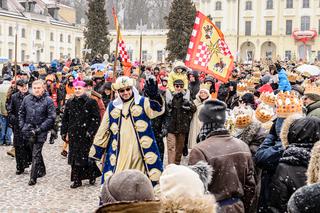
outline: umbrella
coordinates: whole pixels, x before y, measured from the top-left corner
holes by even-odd
[[[107,65],[102,63],[99,63],[91,65],[91,68],[97,70],[104,70],[106,66]]]
[[[312,65],[304,64],[300,66],[295,70],[298,71],[300,73],[305,74],[309,74],[311,76],[315,76],[320,74],[320,68],[318,66]]]
[[[8,58],[4,57],[0,57],[0,63],[4,63],[8,62]]]

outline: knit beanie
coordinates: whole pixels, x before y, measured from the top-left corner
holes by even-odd
[[[186,166],[171,164],[166,167],[160,178],[160,185],[161,197],[167,199],[176,199],[180,197],[200,197],[204,195],[205,189],[204,185],[199,176],[196,172]]]
[[[138,170],[126,170],[108,177],[102,187],[101,196],[101,203],[111,203],[123,201],[140,201],[153,200],[155,199],[153,187],[151,182],[145,174]]]
[[[199,115],[199,120],[204,123],[214,123],[222,125],[224,125],[224,124],[226,120],[226,111],[227,105],[223,102],[219,100],[207,100],[201,109]]]

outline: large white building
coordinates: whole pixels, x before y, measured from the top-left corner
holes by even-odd
[[[19,63],[28,61],[37,62],[41,61],[45,62],[49,62],[53,60],[68,57],[80,57],[83,46],[83,28],[75,24],[75,13],[74,9],[69,7],[46,0],[0,0],[0,57],[5,57],[12,61],[15,57],[15,36],[17,33],[17,60]]]

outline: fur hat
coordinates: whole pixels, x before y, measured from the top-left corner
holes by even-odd
[[[153,200],[155,199],[154,192],[151,182],[145,174],[140,171],[136,170],[126,170],[108,177],[102,187],[101,196],[101,203],[111,203],[123,201],[142,201]]]
[[[213,169],[211,165],[210,166],[207,162],[201,161],[200,160],[197,164],[193,165],[192,165],[187,166],[190,168],[199,175],[200,178],[203,183],[206,190],[208,190],[208,187],[211,182],[212,178]]]
[[[320,206],[320,183],[304,186],[298,189],[290,198],[288,202],[288,212],[293,213],[315,213],[319,212]]]
[[[227,105],[223,102],[219,100],[209,100],[205,102],[204,105],[201,109],[199,115],[199,120],[204,123],[213,123],[224,124],[226,119],[226,113]]]

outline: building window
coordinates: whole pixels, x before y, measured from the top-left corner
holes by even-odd
[[[68,35],[68,43],[71,43],[71,35]]]
[[[50,52],[50,61],[53,61],[53,52]]]
[[[287,60],[291,60],[291,51],[289,50],[287,51],[285,51],[285,59]]]
[[[246,21],[245,24],[245,36],[251,36],[251,21]]]
[[[8,29],[8,34],[9,36],[13,36],[13,28],[10,26]]]
[[[304,31],[309,30],[310,28],[310,16],[302,16],[301,19],[301,30]]]
[[[273,0],[267,0],[266,4],[267,2],[267,6],[266,9],[273,9]]]
[[[217,1],[215,7],[216,5],[216,10],[222,10],[222,5],[221,1]]]
[[[252,10],[252,1],[246,1],[245,4],[245,10]]]
[[[216,28],[217,26],[220,30],[221,28],[221,21],[217,21],[215,22]]]
[[[303,8],[309,8],[309,0],[303,0]]]
[[[25,50],[21,50],[21,62],[24,62],[25,60]]]
[[[286,20],[286,35],[291,35],[292,33],[292,20]]]
[[[40,31],[38,29],[36,32],[36,39],[38,39],[39,41],[40,37]]]
[[[272,35],[272,21],[266,21],[266,35]]]
[[[133,50],[131,49],[129,49],[128,52],[129,57],[132,62],[133,56]]]
[[[164,54],[162,50],[158,50],[157,53],[157,60],[158,62],[162,62],[163,60],[163,58]]]
[[[293,0],[286,0],[286,8],[289,8],[287,9],[292,8],[293,8]]]
[[[60,34],[60,42],[63,42],[63,34]]]
[[[320,62],[320,51],[318,51],[317,54],[317,58]]]
[[[26,29],[22,28],[21,33],[21,37],[24,38],[25,38],[25,30]]]
[[[143,61],[147,61],[147,52],[148,51],[144,50],[142,52],[142,59]]]
[[[50,41],[54,41],[54,33],[52,31],[50,34]]]
[[[8,51],[8,59],[11,60],[12,60],[13,56],[13,51],[14,50],[10,49]]]

